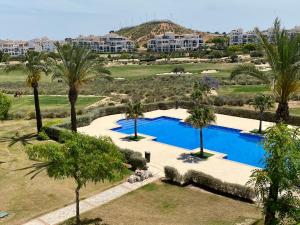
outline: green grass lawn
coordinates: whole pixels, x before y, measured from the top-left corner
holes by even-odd
[[[291,108],[289,109],[290,111],[291,116],[292,115],[299,116],[300,114],[300,107],[296,107],[295,108]]]
[[[229,64],[221,63],[217,64],[209,63],[192,63],[188,64],[182,64],[152,65],[133,65],[115,66],[109,67],[109,69],[114,77],[126,77],[124,78],[133,77],[138,77],[155,75],[160,73],[164,73],[171,72],[176,66],[180,66],[185,68],[186,72],[196,73],[196,74],[200,73],[204,70],[208,70],[214,69],[219,71],[219,72],[212,75],[219,76],[229,76],[230,72],[236,64]]]
[[[24,82],[25,84],[26,78],[26,74],[20,71],[13,71],[7,74],[3,69],[4,68],[0,68],[0,82]],[[51,82],[51,76],[42,76],[41,82]]]
[[[4,219],[0,219],[0,225],[19,225],[29,220],[50,211],[57,209],[74,202],[75,198],[74,191],[75,185],[72,179],[60,180],[55,180],[48,177],[44,171],[31,181],[30,176],[24,176],[29,171],[19,171],[17,170],[32,165],[33,162],[29,160],[24,151],[25,147],[23,144],[30,144],[37,143],[34,137],[35,127],[35,120],[12,120],[10,121],[4,121],[0,122],[0,161],[8,162],[0,165],[0,194],[0,210],[9,212],[9,216]],[[107,182],[95,184],[89,183],[81,192],[81,199],[98,193],[112,186],[113,184]],[[14,139],[18,141],[13,145]],[[45,123],[50,120],[44,120]]]
[[[140,77],[152,75],[155,75],[159,73],[171,72],[176,66],[180,66],[184,67],[187,72],[200,73],[204,70],[213,69],[220,71],[214,75],[221,76],[229,76],[230,71],[236,66],[236,64],[218,63],[187,63],[185,64],[177,64],[155,65],[130,65],[114,66],[108,67],[114,77]],[[3,71],[3,68],[0,68],[0,82],[8,82],[12,83],[17,82],[25,82],[26,78],[26,74],[19,71],[14,71],[8,74]],[[51,82],[51,75],[47,76],[43,75],[41,81],[43,83],[47,83]]]
[[[91,219],[101,218],[104,223],[118,225],[124,224],[137,225],[189,225],[233,225],[237,223],[245,221],[245,219],[250,219],[257,220],[261,218],[260,209],[253,205],[217,195],[198,190],[157,182],[147,185],[142,188],[137,190],[96,209],[82,215],[82,218]]]
[[[230,94],[247,93],[251,94],[266,93],[271,93],[271,91],[270,86],[266,85],[237,85],[233,86],[229,86],[221,87],[220,92],[220,93],[225,94]]]
[[[40,102],[40,106],[42,111],[53,110],[61,111],[62,110],[69,111],[70,106],[69,105],[68,97],[66,96],[41,96],[43,95],[39,96]],[[11,97],[12,101],[12,106],[11,113],[22,112],[26,113],[30,112],[34,112],[34,100],[33,96],[23,96],[19,98],[17,98]],[[77,110],[83,109],[84,108],[102,99],[102,97],[92,96],[79,96],[77,102]]]

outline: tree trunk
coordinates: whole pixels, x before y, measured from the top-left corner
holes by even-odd
[[[268,198],[268,204],[266,208],[265,217],[265,225],[272,225],[277,224],[276,213],[272,204],[274,204],[278,199],[278,192],[279,186],[277,182],[270,184],[270,190]]]
[[[259,125],[259,129],[258,131],[261,135],[262,131],[262,124],[263,116],[263,112],[260,112],[259,119],[260,120]]]
[[[203,158],[204,156],[203,141],[203,131],[201,127],[200,130],[200,157]]]
[[[42,126],[42,118],[40,108],[39,100],[38,87],[38,83],[36,83],[32,84],[32,85],[34,96],[35,112],[36,120],[37,130],[38,134],[41,130]]]
[[[79,190],[80,192],[80,187],[78,184],[75,191],[76,197],[76,224],[79,225],[80,223],[80,210],[79,206],[80,196]]]
[[[135,139],[137,139],[138,135],[137,134],[137,118],[135,118],[134,121],[134,126],[135,132],[134,130],[135,134],[133,135],[135,135]]]
[[[279,102],[278,107],[276,111],[276,122],[278,123],[283,122],[287,122],[289,118],[289,109],[288,102]]]
[[[70,87],[68,97],[69,97],[69,101],[71,106],[71,128],[73,132],[77,132],[77,126],[76,109],[76,103],[78,96],[78,92],[76,88],[77,87]]]

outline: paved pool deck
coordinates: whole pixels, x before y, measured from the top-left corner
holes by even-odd
[[[189,153],[192,151],[181,148],[153,141],[152,140],[153,137],[147,136],[139,142],[133,142],[123,139],[127,135],[111,130],[112,129],[118,127],[117,121],[125,118],[124,114],[117,114],[115,115],[107,116],[96,119],[89,126],[78,128],[79,132],[93,136],[109,136],[119,147],[131,149],[143,153],[147,151],[151,152],[151,159],[150,166],[157,168],[163,173],[164,166],[172,166],[178,169],[181,174],[182,174],[191,169],[201,171],[220,179],[223,181],[245,185],[247,182],[255,167],[240,163],[224,159],[223,158],[223,154],[218,153],[206,160],[202,160],[198,158],[191,157]],[[221,126],[238,129],[248,132],[258,128],[259,122],[258,120],[249,119],[218,114],[216,114],[216,120],[215,124]],[[146,113],[145,114],[145,118],[155,118],[163,116],[171,117],[183,120],[188,117],[188,112],[184,109],[172,109],[168,110],[158,110]],[[263,129],[273,125],[273,123],[263,122]]]

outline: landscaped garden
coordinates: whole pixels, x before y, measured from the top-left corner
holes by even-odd
[[[285,124],[299,125],[300,118],[289,116],[289,102],[299,91],[299,72],[298,61],[299,51],[294,47],[299,45],[299,38],[289,37],[285,30],[280,30],[280,23],[276,20],[274,25],[278,33],[276,45],[270,45],[263,35],[257,31],[267,55],[272,73],[265,73],[252,64],[235,64],[230,73],[226,67],[220,76],[208,76],[200,73],[208,64],[184,65],[186,72],[193,71],[197,74],[185,76],[180,73],[169,76],[158,76],[153,73],[159,70],[184,71],[173,67],[153,65],[149,75],[145,75],[147,65],[140,65],[137,77],[123,80],[111,80],[111,73],[99,58],[89,50],[72,44],[56,44],[59,60],[50,57],[45,60],[43,53],[29,51],[25,56],[25,61],[18,64],[6,64],[5,70],[16,74],[16,79],[1,85],[5,93],[23,95],[33,92],[36,124],[31,121],[16,120],[10,111],[11,102],[25,113],[27,96],[11,100],[6,94],[0,93],[0,119],[5,121],[1,123],[1,140],[0,171],[2,184],[0,202],[9,215],[0,222],[18,224],[76,200],[76,225],[81,224],[79,199],[110,187],[109,180],[115,184],[130,173],[128,169],[147,169],[140,147],[145,143],[138,134],[138,124],[145,111],[183,107],[187,109],[184,120],[187,124],[181,124],[180,129],[190,132],[188,136],[195,141],[192,147],[178,145],[185,143],[178,138],[186,135],[175,135],[176,144],[187,150],[173,149],[178,152],[170,156],[182,163],[179,152],[197,159],[197,163],[208,166],[213,162],[219,162],[222,167],[226,159],[216,158],[204,151],[208,130],[214,128],[211,124],[216,121],[215,112],[261,120],[258,132],[264,137],[244,134],[229,127],[218,127],[237,136],[246,136],[247,141],[254,137],[263,140],[263,154],[258,157],[264,160],[262,165],[248,163],[251,167],[227,161],[226,168],[244,169],[240,175],[246,175],[247,183],[234,179],[235,183],[226,182],[226,173],[220,178],[214,177],[216,170],[207,174],[196,168],[186,168],[185,174],[180,174],[176,168],[166,166],[167,158],[160,159],[159,170],[164,165],[166,183],[156,182],[86,214],[90,218],[103,213],[104,222],[120,224],[124,222],[135,224],[139,218],[145,223],[180,224],[233,224],[250,219],[254,222],[264,217],[264,225],[272,225],[280,223],[293,224],[299,222],[299,167],[300,163],[299,146],[299,130]],[[120,113],[128,120],[133,120],[134,130],[133,143],[123,138],[135,151],[118,146],[113,141],[115,134],[109,133],[111,137],[97,136],[95,132],[87,135],[78,132],[79,126],[89,126],[95,118]],[[63,121],[55,122],[43,119],[44,104],[59,110],[70,106],[70,118]],[[227,142],[232,142],[254,154],[256,152],[246,149],[247,142],[240,143],[231,136],[227,136],[223,133],[224,140],[217,142],[230,148],[233,152],[228,152],[228,160],[233,153],[240,158],[246,154],[230,146]],[[92,93],[109,98],[107,104],[111,107],[82,110],[83,115],[78,111],[100,99],[98,97],[83,97],[81,102],[80,95]],[[252,106],[257,112],[235,108],[215,107],[226,105],[242,107],[246,103]],[[53,94],[68,93],[68,99],[60,96],[57,101],[50,96],[38,98],[41,93],[48,95]],[[267,120],[277,123],[266,130],[262,130],[262,120]],[[217,194],[216,195],[182,186],[191,184]],[[261,209],[245,202],[260,202]],[[217,140],[216,129],[211,134],[211,140]],[[175,133],[177,128],[172,125],[167,131]],[[185,153],[195,148],[199,148],[196,154]],[[118,67],[112,77],[122,75]],[[24,81],[19,80],[22,74],[14,71],[24,71]],[[275,100],[276,113],[265,112],[274,108]],[[219,69],[213,64],[209,64],[214,69],[222,70],[224,63]],[[55,82],[50,82],[48,71]],[[118,136],[116,143],[123,139]],[[237,159],[233,160],[238,162],[247,163]],[[37,132],[32,131],[35,124]],[[142,171],[136,171],[134,176]],[[287,62],[282,66],[281,61]],[[48,75],[45,80],[40,79]],[[223,195],[231,198],[218,196]]]
[[[14,224],[18,225],[52,210],[63,207],[75,201],[74,194],[75,183],[71,179],[59,180],[55,180],[48,177],[45,171],[40,174],[31,180],[30,175],[26,176],[29,171],[20,169],[33,165],[33,161],[29,160],[25,152],[25,147],[32,144],[45,143],[50,141],[36,141],[35,120],[13,120],[0,122],[0,161],[6,162],[0,166],[0,194],[1,209],[9,213],[8,217],[0,220],[0,224]],[[111,183],[108,182],[95,184],[89,183],[81,192],[81,197],[84,198],[100,192],[120,182],[118,181]]]

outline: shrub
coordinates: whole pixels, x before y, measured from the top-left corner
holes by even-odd
[[[234,197],[252,202],[255,197],[255,193],[253,189],[249,187],[237,184],[230,183],[221,181],[221,180],[213,177],[202,172],[193,170],[189,170],[184,176],[182,181],[186,184],[188,184],[192,183],[201,187],[209,190],[215,192]]]
[[[42,129],[38,134],[38,138],[37,136],[38,140],[49,140],[50,139],[45,130]]]
[[[129,149],[120,149],[120,150],[123,154],[126,161],[128,162],[130,158],[130,156],[135,152]]]
[[[57,126],[50,126],[52,127],[47,127],[45,130],[45,131],[49,138],[53,140],[58,141],[60,140],[60,137],[61,133],[65,131],[65,129]]]
[[[172,71],[172,72],[177,73],[184,73],[185,71],[184,67],[180,66],[176,66]]]
[[[35,116],[35,112],[32,111],[27,113],[27,117],[29,120],[34,119],[35,119],[36,115]]]
[[[211,52],[208,56],[209,59],[222,58],[223,56],[223,52],[221,51],[217,51],[215,50]]]
[[[165,166],[164,168],[165,178],[170,181],[176,183],[181,184],[182,182],[182,176],[181,176],[176,168],[168,166]]]
[[[138,169],[145,169],[146,167],[147,162],[146,160],[140,152],[136,152],[129,149],[120,149],[121,153],[123,153],[125,159],[127,163],[131,165],[133,170]]]
[[[4,120],[8,118],[8,113],[10,109],[12,102],[10,98],[6,95],[1,92],[0,93],[0,120]]]
[[[259,51],[252,51],[250,54],[251,57],[263,57],[264,56],[263,52]]]
[[[146,167],[147,162],[145,158],[143,158],[142,154],[139,152],[134,152],[129,158],[128,162],[132,167],[133,170],[140,169],[145,169]]]
[[[214,192],[222,194],[228,196],[233,197],[252,202],[255,196],[254,190],[249,187],[237,184],[230,183],[221,181],[220,179],[215,178],[200,171],[190,170],[182,176],[178,173],[177,169],[167,166],[164,169],[166,179],[175,183],[187,185],[191,183],[208,190]]]

